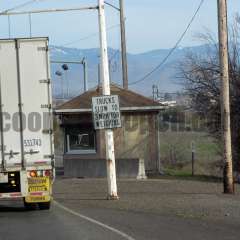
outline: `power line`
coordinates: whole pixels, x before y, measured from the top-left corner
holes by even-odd
[[[94,37],[98,37],[99,35],[99,33],[97,32],[95,33],[93,33],[85,37],[69,42],[62,45],[60,46],[66,46],[74,44],[84,40],[87,40]],[[113,25],[107,28],[108,31],[120,26],[120,24],[116,24],[118,25]]]
[[[159,64],[152,70],[143,77],[140,79],[136,81],[129,83],[129,85],[133,85],[143,81],[153,74],[155,72],[160,68],[166,63],[168,59],[177,48],[181,42],[191,26],[196,17],[202,6],[204,2],[204,0],[201,0],[199,5],[193,16],[187,26],[183,33],[182,33],[180,37],[174,46],[169,52],[165,58],[164,58],[160,64]]]
[[[105,1],[105,4],[113,8],[118,11],[120,11],[120,8],[110,3]]]
[[[22,8],[38,1],[40,0],[31,0],[29,1],[28,1],[24,3],[17,5],[16,6],[5,10],[0,13],[5,13],[16,10],[20,8]]]

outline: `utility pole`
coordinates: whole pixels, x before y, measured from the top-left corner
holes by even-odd
[[[123,87],[124,89],[128,89],[128,74],[127,57],[126,40],[125,22],[124,4],[123,1],[125,0],[119,0],[120,12],[120,16],[121,34],[121,43],[122,67],[123,83]]]
[[[98,9],[99,13],[99,29],[100,39],[101,61],[101,67],[102,83],[103,95],[110,95],[110,91],[109,70],[108,62],[107,43],[106,27],[105,14],[105,9],[104,0],[98,0],[99,5]],[[111,200],[118,200],[116,177],[115,157],[114,144],[114,139],[113,130],[111,129],[106,129],[105,132],[106,154],[107,175],[108,185],[108,199]]]
[[[227,4],[226,0],[218,0],[218,19],[219,41],[219,56],[220,60],[221,82],[221,120],[222,128],[223,148],[224,170],[223,174],[224,182],[224,193],[234,193],[233,170],[232,159],[231,138],[230,115],[229,85],[228,52],[228,38],[227,15]]]

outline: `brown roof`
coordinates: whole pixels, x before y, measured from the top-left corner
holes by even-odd
[[[111,84],[111,95],[117,95],[119,96],[120,104],[120,108],[124,110],[129,109],[135,110],[138,109],[142,109],[146,108],[148,110],[156,110],[161,109],[162,105],[155,101],[149,98],[132,91],[124,89],[116,85]],[[89,110],[91,109],[92,97],[95,97],[101,95],[102,91],[102,87],[101,86],[94,89],[88,91],[84,93],[57,107],[56,111],[59,112],[63,111],[66,112],[66,110]]]

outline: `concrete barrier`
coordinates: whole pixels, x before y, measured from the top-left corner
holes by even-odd
[[[106,177],[106,161],[103,159],[71,159],[67,158],[69,159],[64,159],[64,175],[65,177],[86,178],[101,178]],[[122,178],[137,178],[139,175],[139,170],[140,168],[139,163],[139,159],[117,159],[116,162],[116,167],[117,177]]]

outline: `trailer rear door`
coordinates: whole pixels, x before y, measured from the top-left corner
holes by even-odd
[[[32,39],[0,40],[0,66],[2,111],[7,112],[7,116],[11,115],[10,128],[3,132],[3,137],[2,139],[4,147],[2,156],[3,160],[0,162],[7,167],[12,167],[20,164],[23,168],[28,167],[32,167],[51,164],[53,160],[52,118],[51,92],[49,68],[48,49],[48,42],[47,38],[36,38]],[[3,126],[5,127],[8,120],[3,113]]]

